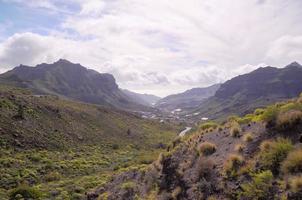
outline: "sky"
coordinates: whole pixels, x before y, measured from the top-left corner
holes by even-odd
[[[74,62],[95,70],[113,74],[120,87],[142,93],[149,93],[162,96],[180,92],[195,87],[204,87],[217,83],[221,83],[235,76],[249,72],[259,67],[267,66],[282,67],[294,61],[302,63],[302,0],[296,0],[159,0],[13,0],[0,0],[0,72],[4,72],[20,64],[34,66],[43,62],[52,63],[61,58]]]

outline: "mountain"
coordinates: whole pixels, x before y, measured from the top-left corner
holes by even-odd
[[[174,199],[181,200],[223,200],[227,199],[250,200],[262,199],[271,200],[279,200],[283,199],[294,200],[301,199],[302,191],[301,187],[302,159],[301,141],[302,121],[302,96],[285,102],[280,102],[259,111],[251,113],[248,118],[233,118],[221,124],[211,123],[202,124],[195,132],[188,136],[175,141],[151,164],[142,168],[131,168],[116,175],[105,184],[101,184],[92,191],[87,192],[87,199],[91,200],[102,199],[114,200],[135,199],[170,200]]]
[[[302,92],[302,67],[298,62],[294,62],[283,68],[266,67],[257,69],[249,73],[235,77],[222,84],[213,97],[210,98],[201,104],[199,108],[194,111],[199,112],[205,117],[212,118],[222,118],[228,115],[234,114],[239,115],[244,115],[258,107],[262,107],[280,100],[287,99],[297,96]]]
[[[20,199],[16,196],[19,191],[25,199],[83,199],[84,192],[107,180],[113,173],[133,165],[142,165],[152,162],[175,137],[181,129],[179,125],[163,123],[144,119],[134,114],[116,109],[64,99],[51,95],[35,95],[29,89],[16,88],[0,84],[0,195],[0,199]]]
[[[63,59],[61,59],[52,64],[40,64],[34,67],[21,65],[5,73],[0,75],[0,83],[13,85],[19,87],[27,88],[31,90],[36,94],[51,94],[90,103],[114,107],[129,110],[148,110],[147,107],[135,102],[124,93],[118,86],[114,78],[111,74],[102,74],[90,69],[85,68],[79,64],[75,64]]]
[[[203,88],[194,88],[178,94],[170,95],[158,101],[155,106],[163,110],[170,112],[176,109],[189,110],[198,106],[204,101],[208,98],[214,95],[217,90],[219,89],[220,85],[221,84],[216,84],[211,86]]]
[[[160,97],[150,94],[144,94],[136,93],[125,89],[122,91],[134,101],[146,106],[151,106],[155,105],[155,103],[161,99]]]

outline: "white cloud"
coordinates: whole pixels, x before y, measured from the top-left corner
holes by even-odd
[[[269,49],[267,53],[267,58],[275,62],[282,58],[281,64],[280,62],[279,65],[284,65],[289,63],[290,62],[295,61],[302,62],[302,34],[298,36],[296,36],[286,35],[281,37],[274,41],[273,42]]]
[[[251,71],[263,63],[277,66],[281,66],[296,60],[301,62],[301,54],[302,50],[301,39],[302,34],[301,17],[302,1],[298,0],[245,0],[215,0],[209,1],[189,0],[185,1],[179,0],[73,0],[68,0],[65,4],[64,10],[72,10],[67,6],[73,3],[78,5],[80,10],[71,12],[66,19],[62,19],[60,30],[53,30],[46,36],[30,33],[24,33],[16,34],[5,40],[0,47],[0,65],[8,68],[20,63],[27,64],[37,64],[41,62],[52,62],[61,57],[77,62],[102,72],[108,72],[114,74],[120,86],[140,92],[151,92],[162,95],[187,89],[193,87],[204,86],[223,81],[233,76]],[[58,4],[54,1],[40,0],[40,7],[53,10],[58,9]]]

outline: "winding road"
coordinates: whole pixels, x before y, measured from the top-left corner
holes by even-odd
[[[184,130],[179,133],[179,136],[182,137],[189,131],[193,128],[191,127],[186,127]]]

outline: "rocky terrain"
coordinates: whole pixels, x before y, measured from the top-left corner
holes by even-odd
[[[87,193],[87,199],[187,199],[193,200],[200,199],[300,199],[302,194],[301,182],[302,165],[301,137],[302,125],[302,95],[300,98],[278,103],[270,106],[265,109],[257,109],[254,113],[241,118],[232,117],[222,124],[217,124],[213,122],[200,125],[199,129],[192,135],[175,140],[159,158],[150,165],[143,168],[128,171],[113,177],[110,182],[94,190]]]

